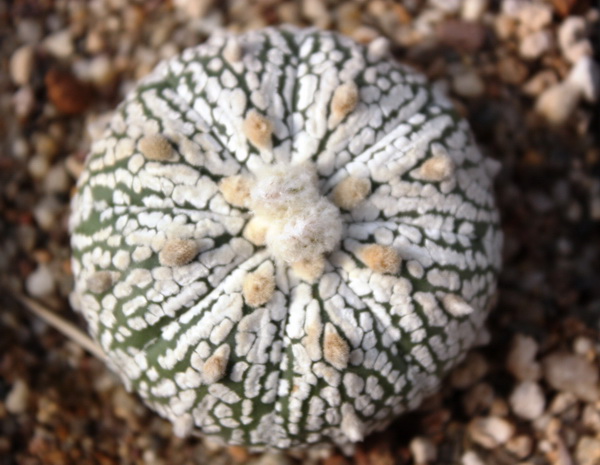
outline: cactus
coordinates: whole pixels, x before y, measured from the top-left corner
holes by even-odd
[[[475,341],[493,301],[502,239],[491,189],[494,164],[480,155],[466,122],[458,117],[447,100],[429,87],[422,76],[391,59],[384,38],[363,46],[332,32],[284,27],[250,32],[239,36],[223,33],[163,63],[139,83],[116,110],[103,137],[93,142],[72,206],[71,224],[75,289],[71,299],[87,321],[91,333],[105,351],[109,365],[153,409],[173,422],[176,435],[184,436],[194,431],[255,450],[332,443],[344,447],[387,424],[437,388],[443,375],[460,360]]]

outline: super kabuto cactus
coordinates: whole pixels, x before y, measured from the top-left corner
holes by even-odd
[[[364,46],[331,32],[283,27],[250,32],[239,36],[224,33],[161,64],[133,90],[115,112],[102,138],[94,141],[73,202],[71,224],[75,286],[72,302],[82,313],[113,370],[156,411],[173,422],[175,434],[184,436],[193,431],[258,450],[266,447],[287,448],[330,442],[344,447],[385,426],[404,411],[416,407],[475,342],[494,298],[502,240],[491,188],[494,163],[482,158],[465,121],[456,116],[448,100],[430,88],[423,77],[392,59],[383,38]]]

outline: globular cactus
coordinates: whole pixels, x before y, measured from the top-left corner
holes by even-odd
[[[331,32],[284,27],[264,29],[238,36],[222,34],[163,63],[138,84],[116,111],[103,137],[94,141],[73,204],[71,223],[75,288],[72,301],[81,311],[114,370],[153,409],[173,422],[176,435],[186,435],[193,431],[258,450],[265,447],[288,448],[324,443],[345,446],[384,426],[407,409],[415,408],[476,340],[495,294],[502,238],[491,189],[493,164],[482,157],[465,122],[456,115],[448,101],[429,87],[423,77],[392,59],[382,38],[364,46]]]

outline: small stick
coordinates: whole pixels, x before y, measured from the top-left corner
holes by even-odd
[[[51,326],[92,354],[101,360],[105,360],[106,356],[101,347],[86,334],[74,325],[65,320],[43,306],[39,303],[29,298],[16,293],[15,297],[30,311],[39,317]]]

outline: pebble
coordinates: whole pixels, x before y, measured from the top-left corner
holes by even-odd
[[[553,70],[545,69],[540,71],[536,74],[523,85],[522,90],[526,95],[536,97],[549,87],[557,83],[558,82],[558,78],[556,74]]]
[[[9,70],[12,81],[19,86],[23,86],[29,83],[32,74],[34,63],[34,48],[30,45],[23,45],[14,52],[13,53],[10,59]]]
[[[562,16],[568,16],[579,0],[551,0],[554,7],[558,12]]]
[[[568,121],[577,107],[580,100],[581,93],[579,89],[565,81],[563,81],[548,88],[538,96],[535,105],[535,110],[550,123],[556,125],[562,125]]]
[[[600,94],[600,67],[598,64],[592,57],[584,56],[578,60],[571,70],[567,78],[568,82],[580,90],[582,96],[589,102],[593,103],[597,101]]]
[[[600,439],[589,436],[583,436],[577,443],[575,455],[577,465],[597,465],[600,461]]]
[[[29,174],[31,175],[31,177],[37,180],[42,179],[45,177],[49,169],[50,165],[48,158],[38,153],[32,157],[29,161],[27,166]]]
[[[538,383],[531,381],[524,381],[516,385],[510,396],[509,401],[512,411],[519,417],[528,420],[533,420],[539,417],[544,412],[545,406],[545,400],[543,391]]]
[[[516,436],[508,440],[505,446],[505,448],[519,459],[523,459],[531,453],[533,445],[533,441],[531,437],[524,434]]]
[[[531,31],[538,31],[547,26],[551,23],[553,13],[550,5],[543,3],[522,3],[516,14],[522,25]]]
[[[449,14],[454,14],[458,13],[461,8],[463,0],[429,0],[429,3],[435,8]]]
[[[45,196],[33,209],[33,216],[38,226],[43,230],[48,232],[55,231],[61,227],[57,222],[59,216],[61,212],[66,207],[56,199],[55,196]]]
[[[494,398],[490,407],[489,414],[492,416],[496,416],[503,417],[508,416],[509,412],[509,408],[507,400],[500,396]]]
[[[244,463],[248,461],[250,454],[248,448],[241,446],[228,446],[227,449],[228,454],[230,455],[234,462],[240,463]]]
[[[470,53],[481,49],[484,44],[486,36],[486,30],[484,26],[478,23],[455,20],[448,20],[440,22],[436,30],[439,41],[446,45],[461,51]]]
[[[541,365],[535,361],[538,349],[538,344],[533,338],[518,333],[513,339],[511,348],[507,358],[506,365],[507,370],[517,379],[522,381],[529,380],[538,380],[541,376]]]
[[[494,30],[497,36],[502,40],[507,40],[511,38],[515,34],[516,30],[516,20],[508,15],[500,15],[495,17],[494,24]]]
[[[494,400],[494,391],[492,386],[488,383],[478,383],[466,392],[462,397],[463,407],[467,415],[471,416],[489,410]]]
[[[485,92],[485,84],[475,71],[467,70],[453,75],[452,85],[452,89],[460,96],[468,98],[474,98],[479,97]]]
[[[15,415],[26,412],[29,395],[29,388],[25,381],[21,379],[17,379],[13,385],[5,400],[5,407],[8,412]]]
[[[26,118],[31,115],[32,112],[35,107],[36,99],[35,95],[31,86],[27,85],[21,87],[14,93],[13,97],[13,101],[14,109],[16,116],[20,119]]]
[[[552,401],[548,410],[551,414],[558,415],[563,413],[567,410],[576,405],[578,401],[576,396],[569,392],[559,392]]]
[[[22,17],[16,23],[16,34],[19,40],[20,41],[27,44],[35,44],[39,43],[41,39],[43,34],[43,30],[42,23],[36,19],[26,19]]]
[[[266,452],[257,460],[256,465],[291,465],[290,459],[284,454],[280,452]]]
[[[515,85],[521,84],[527,77],[529,72],[528,67],[519,59],[513,56],[508,56],[501,59],[498,64],[498,71],[501,78],[504,82]]]
[[[593,48],[590,41],[587,37],[588,33],[585,19],[579,16],[570,16],[563,21],[559,27],[557,35],[558,39],[558,43],[562,54],[570,63],[576,63],[582,56],[589,56],[593,54]]]
[[[469,423],[468,428],[469,433],[474,441],[486,448],[491,449],[508,441],[513,435],[515,430],[514,425],[505,419],[497,416],[490,416],[486,417],[476,417]]]
[[[559,391],[564,391],[572,393],[580,399],[589,402],[594,402],[598,400],[598,371],[596,366],[580,355],[573,355],[568,353],[556,352],[548,356],[543,361],[544,375],[547,382],[555,389]]]
[[[431,462],[435,462],[437,458],[437,449],[434,443],[429,438],[418,436],[412,439],[409,445],[409,448],[412,454],[415,464],[419,465],[424,464]]]
[[[199,19],[204,17],[207,12],[212,6],[214,0],[174,0],[173,5],[174,3],[175,8],[180,9],[187,16],[194,19]]]
[[[46,192],[51,193],[64,193],[68,192],[71,186],[71,182],[64,163],[58,163],[53,166],[47,173],[44,179],[44,188]]]
[[[75,51],[71,32],[67,29],[53,33],[46,37],[42,43],[43,46],[47,52],[59,59],[66,59],[72,56]]]
[[[520,11],[527,3],[522,0],[501,0],[501,12],[505,15],[515,17],[517,17]]]
[[[597,405],[587,404],[584,408],[582,414],[582,421],[585,427],[589,428],[597,433],[600,433],[600,411]]]
[[[57,142],[49,133],[41,132],[36,132],[33,137],[33,144],[35,153],[45,157],[49,160],[53,158],[58,152],[59,148]]]
[[[553,45],[553,37],[549,30],[539,30],[526,35],[521,40],[519,46],[519,52],[520,56],[528,60],[533,60],[537,59],[550,50]]]
[[[320,28],[327,28],[330,26],[331,20],[329,9],[326,6],[321,0],[302,0],[302,11],[304,15],[311,21],[312,25],[316,26]]]
[[[489,0],[464,0],[462,3],[461,14],[461,18],[467,21],[479,21],[487,9],[489,4]]]
[[[91,102],[92,95],[90,87],[78,79],[70,71],[64,71],[53,68],[46,73],[45,80],[49,99],[61,113],[72,115],[82,113],[88,106]]]
[[[586,358],[590,358],[592,359],[596,357],[596,349],[593,340],[587,337],[583,336],[579,336],[574,340],[573,345],[573,350],[576,354],[585,356]]]
[[[485,463],[475,451],[467,451],[462,455],[461,460],[461,465],[486,465]]]
[[[453,387],[459,389],[464,389],[468,388],[485,376],[488,370],[488,365],[484,357],[479,352],[471,352],[467,357],[458,367],[454,369],[451,375],[450,380]]]
[[[114,64],[111,60],[108,55],[98,55],[89,60],[79,60],[74,66],[75,75],[81,80],[90,82],[99,87],[104,87],[109,85],[113,80],[115,76],[115,69]]]
[[[48,266],[44,264],[40,264],[26,279],[25,287],[29,295],[40,298],[50,295],[54,292],[55,286],[52,272]]]

